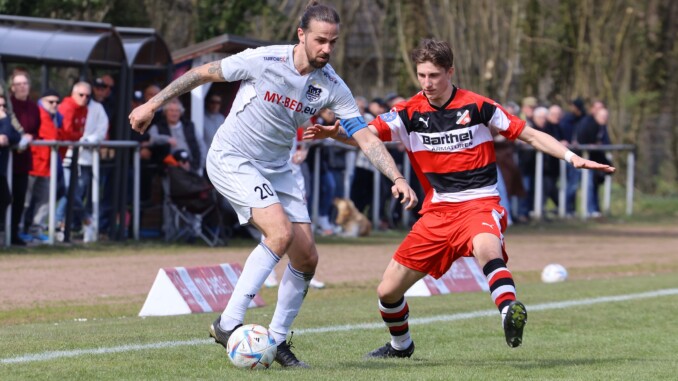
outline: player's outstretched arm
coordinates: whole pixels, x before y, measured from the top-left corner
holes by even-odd
[[[566,147],[551,136],[526,125],[524,129],[518,137],[521,140],[531,145],[536,149],[559,159],[565,160],[571,163],[575,168],[579,168],[597,170],[608,173],[614,173],[616,168],[606,164],[602,164],[594,161],[585,159],[577,155],[570,151]]]
[[[140,133],[144,133],[150,124],[156,111],[170,100],[195,88],[200,85],[210,82],[221,82],[225,81],[222,71],[220,61],[215,61],[192,69],[173,81],[156,95],[144,104],[136,108],[130,113],[129,118],[132,129]]]
[[[359,145],[364,154],[377,169],[394,183],[391,189],[394,198],[398,198],[402,194],[401,204],[404,204],[406,209],[412,209],[417,205],[418,201],[417,196],[398,169],[392,157],[388,152],[383,143],[370,128],[364,128],[355,132],[352,136]]]

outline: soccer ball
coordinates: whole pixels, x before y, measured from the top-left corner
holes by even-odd
[[[562,282],[566,280],[568,276],[568,272],[562,265],[558,264],[549,264],[542,270],[541,278],[544,283],[553,283]]]
[[[239,368],[256,369],[265,369],[270,367],[277,353],[277,347],[275,341],[269,334],[267,329],[257,324],[248,324],[240,327],[233,332],[227,343],[227,353],[229,358],[234,365]]]

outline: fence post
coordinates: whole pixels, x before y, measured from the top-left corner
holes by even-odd
[[[559,160],[559,179],[558,202],[558,214],[560,218],[564,218],[566,215],[566,207],[567,199],[566,201],[567,181],[567,169],[568,163],[564,160]]]
[[[92,191],[91,195],[92,201],[92,221],[95,233],[94,236],[94,242],[98,242],[99,232],[99,224],[100,202],[100,193],[99,195],[100,187],[100,153],[98,147],[88,147],[92,152],[92,177],[91,181]]]
[[[634,183],[634,179],[635,155],[634,151],[629,151],[628,155],[627,166],[627,172],[626,195],[626,215],[631,216],[633,212],[633,205]]]
[[[140,145],[137,145],[134,149],[134,156],[133,158],[134,162],[133,197],[133,235],[135,240],[138,241],[139,239],[140,223]],[[122,218],[125,218],[124,214]]]
[[[10,202],[6,208],[5,223],[5,247],[11,247],[11,241],[12,209],[12,202]],[[13,153],[12,149],[9,149],[7,168],[7,178],[8,188],[11,195],[12,193],[13,164]]]
[[[581,180],[581,201],[580,205],[581,219],[584,220],[588,219],[588,200],[589,196],[588,192],[589,182],[593,180],[590,178],[591,174],[591,170],[581,168],[582,175]],[[582,157],[587,160],[589,159],[589,152],[583,150]]]
[[[57,183],[58,175],[57,171],[58,167],[58,146],[53,144],[50,148],[50,182],[49,187],[50,191],[49,198],[49,206],[48,229],[48,243],[52,246],[55,242],[56,214],[56,209]]]
[[[534,204],[533,206],[534,216],[533,216],[535,220],[542,220],[543,198],[543,160],[543,152],[536,150],[535,165],[535,172],[534,193]]]

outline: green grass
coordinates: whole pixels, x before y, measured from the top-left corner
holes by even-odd
[[[137,302],[101,300],[94,306],[51,306],[35,308],[32,312],[42,317],[35,322],[15,324],[5,314],[0,331],[0,359],[52,351],[78,350],[175,341],[199,340],[193,345],[103,354],[94,354],[17,364],[0,364],[0,379],[119,380],[171,379],[248,380],[290,379],[301,380],[572,380],[651,380],[674,379],[678,368],[678,326],[675,318],[678,314],[678,295],[548,310],[530,311],[523,347],[516,349],[507,348],[497,316],[424,324],[413,324],[410,328],[418,346],[411,360],[366,361],[361,358],[363,354],[389,340],[385,328],[356,330],[328,333],[297,333],[293,339],[296,353],[314,367],[309,370],[285,370],[276,365],[267,371],[253,372],[235,369],[228,363],[223,348],[206,340],[207,327],[215,315],[192,315],[173,317],[139,318],[135,316],[139,309]],[[379,322],[373,283],[333,285],[323,290],[311,290],[295,325],[296,330],[327,326]],[[662,274],[574,281],[551,285],[534,282],[519,283],[519,295],[528,307],[550,302],[644,292],[677,287],[676,272]],[[417,318],[494,309],[486,293],[466,293],[426,298],[410,298],[411,318]],[[266,289],[262,295],[269,305],[248,311],[247,321],[268,325],[273,310],[274,290]],[[24,308],[21,314],[32,311]]]

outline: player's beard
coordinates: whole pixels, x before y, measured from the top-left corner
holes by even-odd
[[[330,56],[330,55],[323,56],[319,55],[316,55],[313,59],[309,58],[309,64],[313,67],[317,69],[320,69],[327,65],[328,62],[329,64]],[[318,58],[321,57],[326,58],[326,61],[319,61]],[[307,51],[306,50],[307,56],[307,57],[311,57],[311,54]]]

